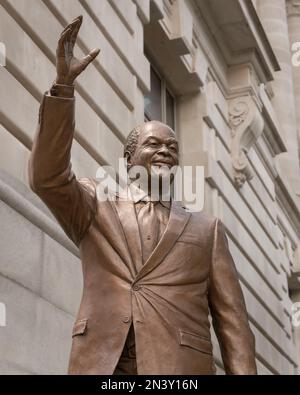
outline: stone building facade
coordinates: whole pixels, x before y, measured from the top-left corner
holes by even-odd
[[[72,151],[72,165],[77,176],[94,176],[100,165],[108,164],[117,168],[125,139],[130,130],[145,119],[159,118],[174,127],[181,145],[181,165],[205,165],[205,211],[221,218],[226,227],[231,251],[239,273],[251,324],[256,340],[257,365],[260,374],[298,374],[300,361],[300,329],[295,308],[300,300],[300,68],[292,60],[297,60],[297,53],[292,53],[300,39],[300,0],[0,0],[0,41],[6,48],[5,67],[0,67],[0,298],[2,316],[6,310],[6,322],[0,321],[0,374],[62,374],[66,372],[71,340],[71,330],[81,295],[82,283],[79,255],[43,204],[28,188],[27,165],[37,121],[39,102],[55,78],[55,50],[59,34],[68,21],[81,14],[84,20],[76,51],[81,56],[91,48],[101,47],[101,56],[78,81],[76,96],[76,134]],[[213,334],[215,357],[219,375],[223,373],[219,349]]]

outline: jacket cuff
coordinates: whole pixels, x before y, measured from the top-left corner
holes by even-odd
[[[74,85],[68,85],[56,84],[54,83],[51,88],[50,91],[51,96],[59,97],[72,98],[74,97],[74,89],[75,89]]]

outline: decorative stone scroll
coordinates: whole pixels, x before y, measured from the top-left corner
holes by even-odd
[[[253,177],[249,162],[246,154],[263,132],[264,124],[263,118],[257,106],[250,95],[239,97],[229,100],[229,119],[232,132],[231,152],[235,183],[238,188],[242,187],[245,182]]]

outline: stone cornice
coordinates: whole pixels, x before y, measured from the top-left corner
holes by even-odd
[[[266,82],[272,80],[274,71],[278,71],[280,68],[276,57],[251,1],[247,0],[226,0],[226,2],[220,2],[216,0],[194,0],[194,4],[197,6],[211,33],[214,36],[215,42],[221,51],[229,66],[249,62],[252,64],[261,82]]]

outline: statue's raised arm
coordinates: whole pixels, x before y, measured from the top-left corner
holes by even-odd
[[[75,113],[74,84],[75,80],[97,56],[101,50],[95,49],[80,61],[74,55],[74,47],[82,22],[82,15],[69,24],[63,31],[58,42],[56,63],[57,75],[54,83],[49,92],[44,95],[39,114],[38,129],[34,139],[29,165],[29,181],[31,187],[47,205],[53,213],[69,237],[78,245],[89,225],[93,215],[95,191],[92,181],[86,180],[78,181],[71,169],[70,159],[72,143],[74,135]]]

